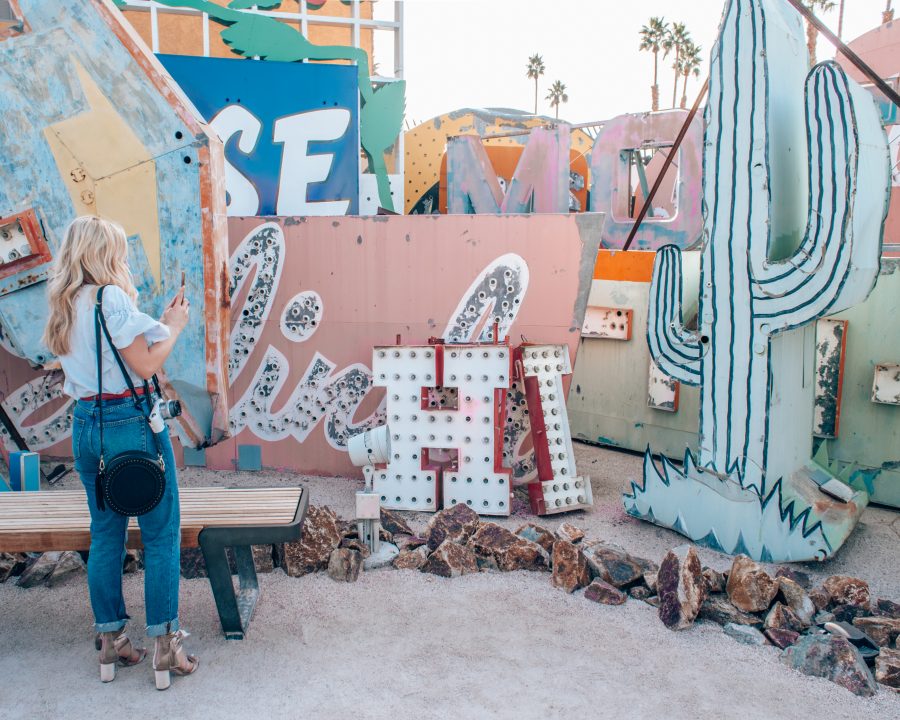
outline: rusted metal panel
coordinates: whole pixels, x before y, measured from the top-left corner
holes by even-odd
[[[649,363],[647,397],[647,406],[655,410],[673,413],[677,413],[680,393],[680,382],[676,379],[663,373],[652,359]]]
[[[900,405],[900,364],[892,363],[880,363],[875,365],[872,393],[872,402],[895,405]]]
[[[589,306],[586,312],[582,332],[582,337],[589,338],[601,338],[626,341],[631,340],[633,319],[633,310],[629,308],[617,308]]]
[[[838,436],[843,382],[845,352],[847,337],[848,321],[824,318],[816,322],[816,350],[814,376],[815,386],[815,401],[813,420],[813,435],[822,438],[834,438]]]
[[[105,0],[46,2],[23,0],[18,4],[29,31],[0,43],[0,111],[4,118],[4,133],[0,138],[0,217],[32,207],[41,222],[50,255],[57,248],[67,224],[78,214],[93,213],[119,221],[130,236],[131,263],[144,310],[158,314],[178,289],[184,271],[188,298],[202,313],[184,332],[168,365],[164,381],[187,410],[179,422],[184,442],[198,444],[219,439],[227,426],[227,385],[224,362],[228,340],[226,280],[223,270],[227,260],[224,176],[221,146],[121,14]],[[15,287],[0,287],[0,326],[14,349],[36,366],[50,359],[40,340],[46,317],[42,264],[22,272]]]

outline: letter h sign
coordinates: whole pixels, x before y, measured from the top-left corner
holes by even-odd
[[[374,471],[374,489],[380,494],[383,507],[432,511],[464,502],[480,514],[509,515],[511,499],[511,471],[502,465],[503,433],[506,397],[512,374],[512,352],[507,344],[434,345],[376,347],[373,354],[374,385],[386,388],[386,410],[390,439],[390,457],[387,467]]]

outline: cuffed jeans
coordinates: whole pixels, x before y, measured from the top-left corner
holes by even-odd
[[[72,436],[75,465],[86,491],[91,517],[91,542],[88,563],[88,582],[96,632],[120,630],[128,621],[122,589],[122,576],[128,519],[108,508],[101,512],[96,506],[95,485],[100,459],[98,411],[95,402],[79,401],[75,405]],[[164,496],[156,508],[138,518],[144,550],[145,580],[144,590],[148,636],[154,637],[178,630],[178,600],[180,573],[180,513],[175,462],[168,430],[157,435],[165,464],[166,486]],[[107,463],[118,454],[130,450],[139,450],[157,454],[154,436],[144,416],[130,398],[103,402],[104,458]]]

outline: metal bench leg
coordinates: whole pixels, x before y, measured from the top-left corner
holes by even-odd
[[[236,596],[224,544],[211,538],[209,533],[201,533],[200,544],[207,570],[209,580],[224,633],[227,639],[243,639],[258,596],[258,584],[250,546],[239,546],[234,548],[239,577],[240,589]]]

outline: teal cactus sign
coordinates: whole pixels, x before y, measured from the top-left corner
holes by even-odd
[[[208,14],[211,19],[226,26],[220,33],[221,38],[236,53],[246,58],[258,57],[264,60],[285,62],[346,60],[355,63],[358,69],[358,80],[360,99],[360,141],[376,179],[381,207],[394,211],[387,168],[384,159],[384,154],[396,141],[401,130],[405,107],[405,81],[401,80],[374,88],[371,81],[368,54],[361,48],[336,45],[317,45],[312,43],[297,30],[269,16],[241,11],[255,5],[260,9],[276,9],[282,1],[252,2],[233,0],[227,8],[207,0],[157,0],[161,5],[192,8]]]
[[[687,451],[682,469],[663,457],[658,465],[647,449],[642,486],[634,482],[622,497],[627,513],[675,530],[706,546],[767,561],[822,560],[832,555],[850,534],[869,498],[865,492],[846,491],[846,502],[821,492],[822,485],[838,478],[811,460],[812,444],[814,321],[864,301],[877,279],[890,182],[886,136],[873,98],[832,62],[819,63],[807,74],[804,32],[800,17],[784,0],[728,0],[711,64],[704,151],[704,226],[698,330],[685,330],[681,320],[681,257],[679,248],[667,245],[657,253],[650,293],[647,340],[656,365],[679,381],[701,387],[700,446],[697,458]]]

